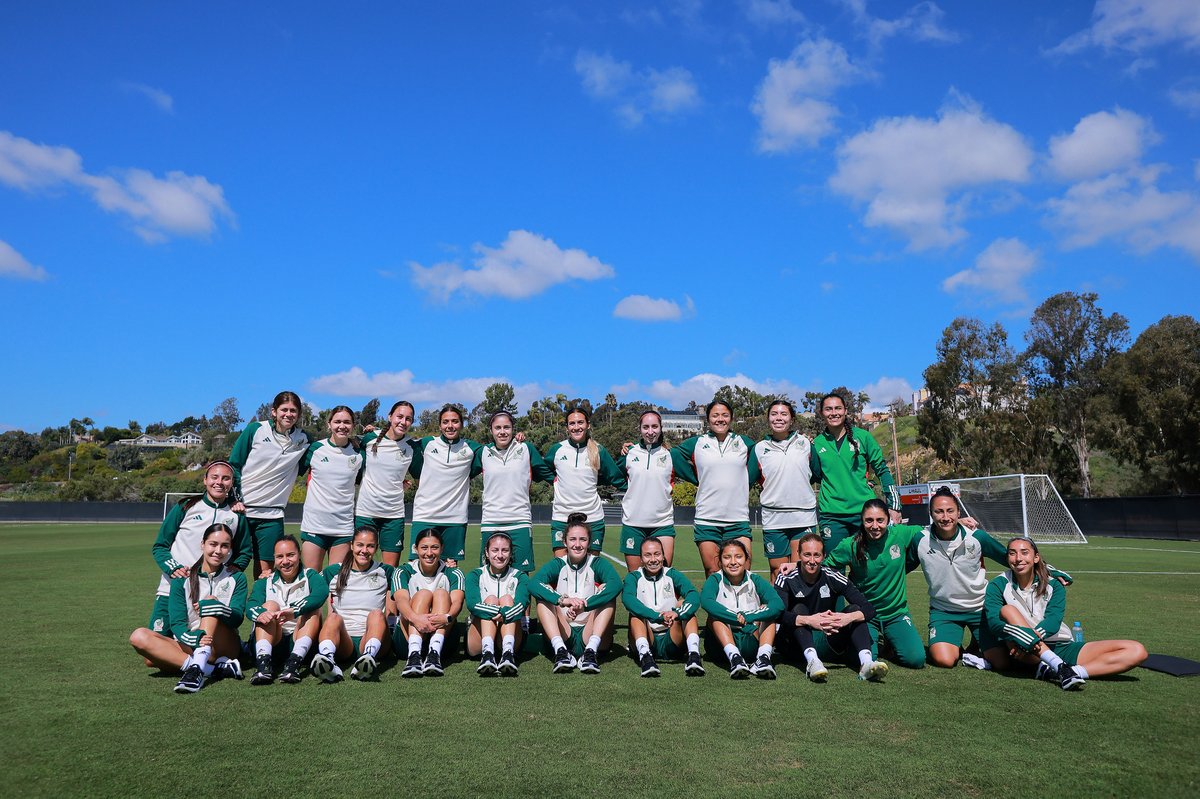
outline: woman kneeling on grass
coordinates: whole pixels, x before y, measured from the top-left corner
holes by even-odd
[[[522,620],[529,601],[528,578],[525,573],[512,565],[513,542],[508,531],[492,532],[483,545],[485,563],[466,576],[466,600],[470,615],[467,637],[467,655],[480,657],[477,673],[481,676],[518,676],[518,667],[515,653],[523,638]],[[498,634],[502,640],[502,653],[497,664],[494,644]]]
[[[1143,644],[1132,640],[1109,640],[1080,643],[1073,642],[1071,629],[1064,623],[1066,588],[1051,577],[1035,543],[1024,536],[1009,540],[1007,551],[1009,569],[989,582],[985,602],[985,616],[988,627],[997,639],[1010,645],[1008,656],[995,665],[999,668],[1009,667],[1012,660],[1037,667],[1037,678],[1058,683],[1063,690],[1081,689],[1087,677],[1120,674],[1141,664],[1148,656]]]
[[[578,667],[583,674],[600,673],[599,654],[611,646],[616,595],[621,592],[622,582],[613,566],[599,554],[589,552],[592,530],[586,513],[569,513],[563,539],[565,554],[550,560],[531,578],[530,591],[538,600],[537,613],[554,661],[553,673],[567,673]]]
[[[242,673],[237,658],[240,648],[237,630],[245,614],[246,580],[242,573],[225,565],[233,545],[233,532],[225,525],[217,522],[202,533],[201,556],[189,569],[187,576],[174,578],[170,585],[169,610],[173,640],[143,627],[130,636],[132,645],[149,663],[164,671],[182,670],[182,677],[174,689],[176,693],[196,693],[211,675],[241,679]],[[209,663],[215,654],[216,663]]]
[[[771,659],[775,634],[775,621],[785,607],[780,596],[764,578],[748,571],[749,549],[740,539],[727,539],[720,545],[719,554],[720,569],[706,580],[701,596],[701,605],[709,615],[708,630],[710,650],[714,641],[721,646],[729,663],[731,679],[744,679],[753,674],[762,679],[774,679],[776,675]],[[745,657],[754,657],[753,665],[747,667]]]
[[[698,623],[695,617],[700,605],[700,597],[693,584],[680,572],[665,565],[666,555],[662,538],[650,537],[642,540],[639,557],[641,565],[625,577],[622,599],[629,613],[630,650],[634,652],[643,677],[654,677],[660,674],[655,657],[678,660],[686,657],[685,674],[689,676],[703,676],[705,672],[701,661]]]
[[[254,642],[256,657],[256,671],[250,681],[253,686],[274,683],[275,676],[276,646],[287,656],[278,679],[286,683],[299,683],[308,651],[321,628],[320,608],[328,598],[329,588],[325,578],[315,570],[302,568],[299,543],[291,535],[285,535],[274,544],[273,557],[274,571],[254,584],[250,594],[248,615],[254,623]]]
[[[336,661],[355,659],[350,676],[355,679],[366,680],[374,677],[387,636],[385,609],[393,570],[391,566],[374,561],[379,533],[372,527],[360,527],[355,531],[342,562],[328,566],[322,574],[330,588],[329,612],[320,629],[318,651],[311,664],[312,673],[323,682],[332,683],[342,680],[344,674]]]
[[[401,635],[407,642],[407,660],[401,676],[406,678],[443,676],[441,656],[445,639],[452,629],[464,603],[465,578],[460,570],[443,560],[443,542],[437,530],[427,527],[416,532],[414,543],[416,558],[395,571],[392,584],[393,595],[399,618],[394,635],[397,651],[400,647]],[[428,647],[427,655],[422,660],[422,648]]]

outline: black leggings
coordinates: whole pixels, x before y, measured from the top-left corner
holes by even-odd
[[[872,642],[868,624],[858,620],[843,628],[837,633],[825,636],[829,646],[834,652],[841,654],[857,654],[860,650],[871,650]],[[809,648],[814,648],[813,629],[806,626],[783,623],[784,633],[790,625],[792,638],[801,652]]]

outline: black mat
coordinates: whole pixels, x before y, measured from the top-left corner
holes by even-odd
[[[1200,662],[1179,657],[1159,654],[1150,654],[1141,665],[1141,667],[1169,674],[1175,676],[1195,676],[1200,675]]]

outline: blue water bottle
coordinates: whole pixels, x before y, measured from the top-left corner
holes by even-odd
[[[1075,643],[1082,644],[1084,643],[1084,632],[1080,621],[1075,621],[1072,630],[1072,638]]]

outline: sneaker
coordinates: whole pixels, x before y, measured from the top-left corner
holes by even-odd
[[[214,670],[214,676],[238,680],[242,680],[244,676],[239,660],[231,658],[215,665]]]
[[[984,658],[964,651],[960,660],[961,665],[981,670],[991,670],[991,664]]]
[[[879,682],[886,676],[889,670],[887,664],[882,661],[871,661],[861,667],[858,675],[860,680]]]
[[[431,649],[427,654],[423,666],[423,675],[428,676],[439,677],[444,675],[444,669],[441,663],[440,653]]]
[[[273,683],[275,678],[272,667],[272,655],[259,655],[256,660],[256,671],[249,682],[253,685],[265,685]]]
[[[827,682],[828,674],[828,670],[821,660],[814,658],[806,665],[806,675],[810,681],[821,683]]]
[[[571,655],[565,647],[559,647],[555,653],[555,660],[553,669],[553,673],[565,673],[573,671],[576,666],[575,658]]]
[[[1071,690],[1080,690],[1084,687],[1085,681],[1072,667],[1064,661],[1059,667],[1057,671],[1057,676],[1059,684],[1062,690],[1066,691]]]
[[[196,693],[202,688],[205,682],[205,678],[202,668],[196,665],[192,665],[183,671],[181,678],[173,689],[175,693]]]
[[[751,671],[740,654],[735,654],[730,657],[730,677],[733,679],[747,679],[750,675]]]
[[[776,679],[777,675],[769,656],[765,655],[760,655],[755,661],[750,668],[750,673],[761,679],[771,680]]]
[[[423,674],[423,663],[422,658],[419,652],[414,652],[409,654],[403,670],[401,674],[401,678],[420,678]]]
[[[492,676],[496,675],[498,671],[495,656],[492,651],[484,651],[481,656],[479,664],[477,668],[477,673],[481,676]]]
[[[596,651],[587,647],[584,652],[579,664],[579,669],[581,673],[588,674],[596,674],[600,673],[600,668]]]
[[[699,652],[689,652],[685,664],[685,675],[690,676],[704,676],[705,670],[702,664],[701,657]]]
[[[505,650],[502,654],[499,664],[499,670],[502,675],[507,676],[517,676],[519,672],[519,667],[516,661],[513,650]]]
[[[313,675],[317,677],[321,682],[328,683],[333,683],[338,681],[341,677],[341,673],[331,657],[319,653],[312,658],[310,669]]]
[[[302,672],[304,665],[303,658],[294,654],[289,655],[279,676],[279,680],[284,683],[293,684],[299,683],[302,678]]]
[[[350,674],[351,678],[363,681],[373,678],[378,665],[376,659],[370,655],[364,654],[354,663]]]
[[[658,677],[660,674],[660,670],[657,665],[651,652],[647,651],[639,655],[638,663],[642,677]]]

